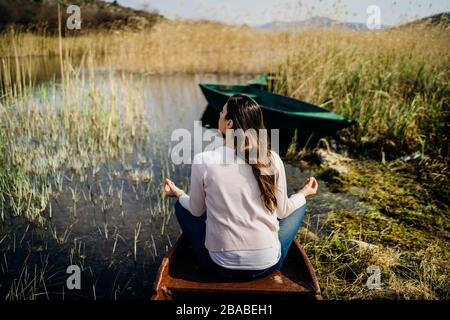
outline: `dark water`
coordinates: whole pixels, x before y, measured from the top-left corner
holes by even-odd
[[[219,75],[197,75],[145,76],[136,74],[129,79],[143,88],[145,98],[142,107],[146,110],[151,131],[145,143],[134,146],[133,152],[120,159],[112,160],[100,166],[99,172],[88,171],[84,176],[77,176],[68,171],[64,172],[64,186],[60,196],[52,202],[52,219],[46,228],[31,225],[19,218],[7,219],[0,227],[0,294],[1,298],[20,299],[26,298],[51,299],[150,299],[156,271],[164,255],[173,245],[180,233],[173,211],[173,200],[161,198],[161,182],[167,176],[184,188],[188,185],[189,165],[174,165],[170,159],[171,133],[176,129],[185,128],[192,132],[194,121],[200,120],[206,106],[206,102],[198,86],[199,82],[245,83],[252,77]],[[332,209],[343,207],[354,206],[356,200],[343,195],[330,193],[324,183],[320,182],[320,195],[308,202],[310,216],[304,222],[318,232],[320,219]],[[301,187],[307,177],[314,174],[314,170],[302,172],[297,168],[286,164],[289,192],[295,192]],[[66,270],[69,265],[79,265],[82,271],[81,290],[68,290],[66,286]],[[105,82],[106,73],[98,69],[97,79],[100,84]]]

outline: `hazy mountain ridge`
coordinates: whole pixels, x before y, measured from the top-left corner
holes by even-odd
[[[446,29],[450,28],[450,12],[445,12],[441,13],[430,16],[416,20],[403,24],[399,26],[400,28],[405,27],[427,26],[433,26],[440,27]]]
[[[352,30],[361,31],[370,30],[365,23],[343,22],[329,18],[316,16],[305,20],[292,22],[276,21],[256,26],[256,28],[263,30],[279,31],[284,30],[301,30],[311,28],[327,28],[334,27]],[[395,28],[399,28],[413,26],[426,25],[439,26],[445,28],[449,28],[450,24],[450,12],[444,12],[403,24],[399,26],[393,27],[386,25],[381,25],[381,29]]]
[[[282,30],[300,30],[310,28],[324,28],[335,27],[354,30],[370,30],[365,23],[343,22],[329,18],[325,17],[319,17],[315,16],[306,20],[292,22],[288,22],[278,21],[264,24],[256,27],[259,28],[257,29],[279,31]],[[383,29],[388,27],[382,25],[381,28]]]

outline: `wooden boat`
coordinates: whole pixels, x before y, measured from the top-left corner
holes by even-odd
[[[231,282],[218,278],[201,270],[195,262],[194,254],[185,237],[181,236],[173,247],[164,258],[158,271],[154,285],[154,293],[152,300],[200,299],[209,300],[240,299],[238,298],[263,300],[268,299],[290,300],[295,299],[321,299],[320,288],[313,268],[305,252],[298,242],[294,241],[283,266],[281,269],[264,278],[249,281]]]
[[[213,107],[219,113],[227,101],[229,97],[237,93],[242,93],[247,95],[254,99],[261,106],[265,120],[265,124],[268,129],[279,129],[283,131],[291,133],[296,129],[298,132],[298,144],[305,145],[309,141],[313,142],[318,140],[322,137],[330,135],[342,129],[352,125],[356,122],[340,115],[325,109],[303,101],[272,93],[266,90],[262,90],[255,81],[255,84],[243,85],[215,84],[200,83],[199,85],[209,105]]]

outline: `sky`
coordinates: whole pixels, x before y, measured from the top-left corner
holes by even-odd
[[[137,9],[157,10],[161,14],[170,19],[179,18],[196,20],[203,19],[219,21],[231,24],[247,24],[253,26],[275,21],[284,21],[288,22],[299,21],[315,16],[326,17],[341,21],[366,23],[368,17],[367,8],[372,5],[380,7],[381,24],[391,26],[403,23],[442,12],[450,11],[450,0],[318,0],[118,0],[119,4]]]

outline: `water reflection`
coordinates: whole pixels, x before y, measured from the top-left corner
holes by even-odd
[[[36,56],[27,56],[25,57],[4,57],[0,58],[0,96],[6,93],[6,88],[10,88],[11,84],[19,82],[24,86],[35,85],[53,81],[59,81],[61,74],[61,65],[58,57]],[[79,57],[73,57],[72,60],[73,65],[77,65],[81,58]]]

